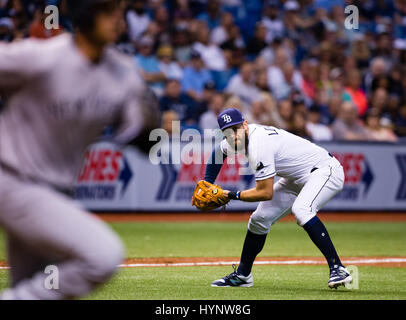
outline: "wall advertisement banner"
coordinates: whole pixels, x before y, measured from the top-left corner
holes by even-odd
[[[172,146],[160,154],[161,158],[167,160],[159,164],[153,164],[149,156],[142,154],[134,148],[128,147],[122,150],[111,144],[104,142],[91,146],[86,154],[84,165],[77,181],[76,197],[88,210],[110,211],[196,211],[191,206],[191,198],[196,182],[204,177],[205,161],[211,154],[211,146],[200,147],[198,143],[181,144]],[[325,143],[321,145],[334,155],[343,165],[346,177],[344,189],[325,206],[324,210],[406,210],[406,146],[395,144]],[[224,164],[216,183],[229,190],[242,190],[255,186],[255,180],[250,172],[245,159],[242,157]],[[231,200],[228,210],[255,210],[257,204]],[[183,161],[175,161],[172,151],[180,149]]]

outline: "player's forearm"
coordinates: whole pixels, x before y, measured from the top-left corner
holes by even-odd
[[[204,180],[210,182],[210,183],[214,183],[221,169],[225,159],[226,159],[226,155],[224,155],[219,146],[218,147],[214,149],[210,158],[206,166],[206,168]]]
[[[267,201],[272,199],[273,195],[273,193],[268,191],[264,189],[259,189],[254,188],[246,190],[240,192],[240,195],[239,200],[247,202],[252,202]]]
[[[229,199],[238,200],[248,202],[252,202],[267,201],[272,200],[273,196],[273,189],[274,177],[262,180],[258,180],[255,188],[249,189],[247,190],[234,192],[226,191],[225,192]]]

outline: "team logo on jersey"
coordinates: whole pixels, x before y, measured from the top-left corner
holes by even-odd
[[[226,114],[222,116],[224,122],[226,123],[230,123],[232,120],[231,116],[230,116],[227,114]]]
[[[259,162],[256,167],[256,171],[258,171],[264,168],[264,164],[261,162]]]

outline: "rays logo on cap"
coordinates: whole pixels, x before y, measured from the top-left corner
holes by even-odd
[[[232,126],[243,123],[244,119],[241,113],[238,109],[234,108],[230,108],[221,112],[217,119],[219,126],[220,129],[223,130]]]
[[[226,114],[222,116],[224,122],[226,123],[230,123],[232,120],[232,118],[227,114]]]

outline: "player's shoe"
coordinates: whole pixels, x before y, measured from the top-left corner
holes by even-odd
[[[336,266],[330,270],[330,277],[328,282],[328,286],[332,289],[336,289],[340,286],[345,286],[345,284],[353,283],[352,282],[352,277],[349,272],[345,267],[341,266]]]
[[[212,288],[213,287],[252,287],[253,285],[253,277],[251,272],[247,277],[246,275],[246,277],[237,273],[236,267],[237,266],[233,265],[234,272],[233,272],[227,276],[226,276],[221,279],[216,280],[211,283]]]

